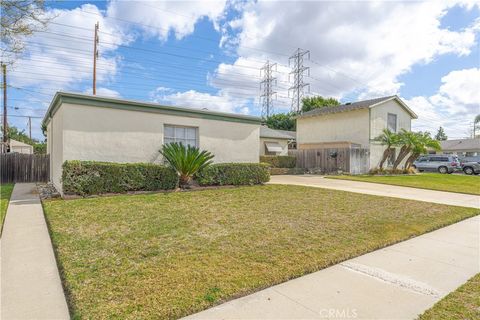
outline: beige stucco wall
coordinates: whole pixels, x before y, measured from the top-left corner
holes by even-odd
[[[332,142],[336,141],[351,142],[359,144],[363,146],[367,146],[369,142],[369,113],[367,109],[348,112],[331,114],[327,115],[297,119],[297,146],[300,150],[303,143],[309,143]]]
[[[10,152],[15,153],[28,154],[32,154],[34,153],[33,146],[23,143],[19,141],[13,140],[15,139],[10,139],[9,144],[10,148]]]
[[[63,120],[64,118],[64,111],[61,107],[55,114],[47,126],[47,140],[48,152],[50,155],[50,179],[56,188],[61,192],[61,178],[62,172],[61,167],[65,158],[63,153],[64,147]]]
[[[163,162],[158,151],[163,143],[163,136],[164,124],[198,127],[199,143],[200,148],[212,152],[215,156],[214,161],[218,163],[227,162],[259,162],[259,135],[260,125],[225,121],[168,115],[164,114],[68,104],[63,104],[53,118],[52,169],[52,179],[57,187],[61,173],[61,164],[67,160],[89,160],[113,162]],[[63,130],[57,128],[58,124],[62,126]]]
[[[261,156],[265,155],[267,151],[266,149],[265,142],[277,142],[282,148],[282,152],[276,155],[288,155],[288,140],[286,139],[265,138],[260,138],[260,150],[259,148],[260,156]]]
[[[304,149],[310,148],[316,144],[327,142],[350,142],[365,146],[370,148],[370,168],[374,168],[378,166],[383,153],[384,147],[372,140],[379,135],[387,126],[388,113],[392,113],[397,115],[397,132],[402,129],[411,130],[411,116],[396,100],[391,100],[372,108],[320,116],[297,119],[297,149]]]
[[[381,134],[383,130],[387,128],[388,113],[397,114],[397,133],[402,129],[409,131],[411,130],[411,116],[396,100],[391,100],[375,107],[371,108],[370,114],[371,120],[371,132],[370,155],[370,167],[375,169],[379,165],[385,148],[373,139]],[[396,154],[397,156],[401,148],[396,148]],[[399,167],[403,166],[404,161],[403,160]]]

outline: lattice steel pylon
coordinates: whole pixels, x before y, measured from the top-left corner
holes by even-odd
[[[273,112],[273,96],[277,93],[273,89],[273,85],[276,84],[276,79],[273,75],[273,71],[276,71],[277,63],[270,63],[268,60],[260,70],[260,76],[262,79],[260,83],[260,97],[262,108],[262,118],[267,119]]]
[[[307,56],[310,60],[310,51],[298,48],[295,52],[289,59],[289,66],[291,66],[293,60],[293,69],[289,74],[293,75],[294,81],[293,86],[290,87],[288,93],[292,92],[292,100],[291,111],[298,113],[302,110],[301,109],[302,99],[304,95],[304,88],[307,87],[309,88],[309,83],[305,83],[303,80],[304,73],[307,72],[308,77],[310,68],[303,65],[304,56]]]

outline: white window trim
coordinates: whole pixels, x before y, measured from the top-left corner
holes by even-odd
[[[175,128],[192,128],[196,130],[196,137],[195,139],[196,143],[196,147],[199,148],[200,146],[200,132],[199,127],[194,126],[176,125],[178,124],[165,123],[163,126],[163,144],[165,144],[165,140],[166,136],[165,132],[166,132],[165,128],[168,126]],[[167,138],[171,138],[175,139],[175,137],[169,137]]]

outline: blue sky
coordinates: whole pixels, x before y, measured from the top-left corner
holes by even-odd
[[[220,0],[203,2],[125,1],[69,1],[48,3],[48,14],[54,17],[47,29],[25,39],[26,51],[9,69],[9,113],[13,115],[42,117],[55,92],[61,90],[90,93],[93,27],[97,20],[100,24],[100,35],[97,89],[99,94],[197,108],[260,115],[259,96],[260,68],[267,60],[277,63],[274,112],[288,112],[290,107],[288,58],[298,47],[310,51],[310,60],[305,59],[305,65],[310,67],[310,76],[305,76],[305,82],[310,83],[310,95],[334,96],[343,102],[394,94],[399,94],[420,117],[414,123],[414,129],[434,132],[442,124],[451,138],[468,136],[471,122],[479,111],[480,91],[479,49],[480,13],[479,5],[472,2],[292,2],[258,2],[240,1],[226,2]],[[27,118],[11,117],[9,121],[21,129],[26,129]],[[39,129],[40,119],[34,117],[34,137],[43,138]]]

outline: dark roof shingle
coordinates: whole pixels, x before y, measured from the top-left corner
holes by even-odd
[[[318,108],[304,113],[298,116],[298,118],[308,117],[313,116],[326,114],[344,112],[367,108],[378,103],[391,99],[396,96],[388,96],[384,97],[366,100],[356,102],[348,103],[336,106],[326,107],[322,108]]]

